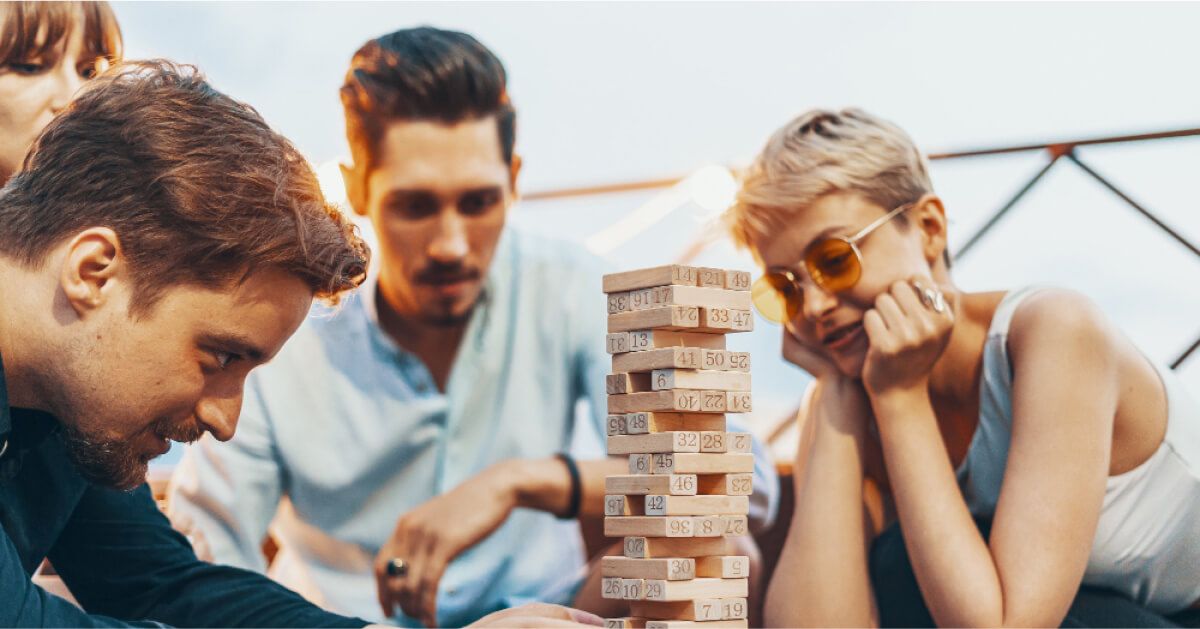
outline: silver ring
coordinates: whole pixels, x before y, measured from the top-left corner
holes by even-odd
[[[392,558],[387,562],[386,569],[387,574],[392,577],[403,577],[407,575],[409,566],[405,560],[400,558]]]
[[[922,300],[926,302],[926,306],[931,307],[936,313],[943,313],[946,309],[946,304],[944,296],[941,291],[930,288],[923,289],[924,296]]]

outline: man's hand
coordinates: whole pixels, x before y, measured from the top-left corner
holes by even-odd
[[[450,492],[432,499],[400,518],[391,537],[382,547],[374,562],[379,602],[386,616],[392,616],[396,603],[408,615],[419,619],[429,628],[437,625],[436,609],[438,586],[448,564],[456,557],[488,536],[504,522],[516,505],[517,498],[514,480],[509,467],[501,463],[470,479]],[[402,560],[405,564],[398,575],[389,575],[388,566],[393,559]]]
[[[530,627],[578,627],[603,626],[603,620],[599,617],[584,611],[548,604],[529,604],[523,606],[493,613],[468,626],[473,628]]]

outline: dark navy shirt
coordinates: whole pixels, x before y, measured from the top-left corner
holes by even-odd
[[[156,505],[146,484],[129,493],[89,484],[74,468],[58,435],[60,425],[50,414],[9,407],[3,367],[0,361],[0,626],[220,626],[363,627],[366,621],[326,613],[280,585],[256,573],[199,561],[185,538],[172,529]],[[47,556],[83,609],[34,585],[30,577]]]

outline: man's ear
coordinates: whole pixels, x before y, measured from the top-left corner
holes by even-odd
[[[933,194],[926,194],[918,201],[916,206],[910,211],[910,218],[922,234],[923,240],[922,244],[924,256],[931,265],[942,259],[947,246],[947,223],[944,207],[940,198]]]
[[[517,184],[518,178],[523,164],[523,160],[519,154],[514,153],[512,157],[512,162],[510,166],[510,187],[514,202],[519,198],[519,190]]]
[[[359,172],[357,165],[339,162],[339,169],[341,173],[348,201],[356,214],[365,217],[367,213],[365,193],[366,184],[364,174]]]
[[[112,229],[104,227],[93,227],[77,234],[67,245],[60,277],[60,285],[68,302],[81,319],[113,298],[117,279],[123,274],[125,262],[119,238]]]

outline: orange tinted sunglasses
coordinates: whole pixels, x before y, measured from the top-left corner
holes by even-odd
[[[824,238],[813,243],[805,250],[803,265],[814,283],[827,292],[840,292],[852,288],[862,276],[862,258],[858,243],[871,233],[916,204],[908,203],[895,208],[849,237],[840,236]],[[791,268],[775,267],[767,270],[752,286],[752,299],[756,308],[763,317],[772,322],[784,323],[793,319],[801,310],[803,293],[798,274]]]

